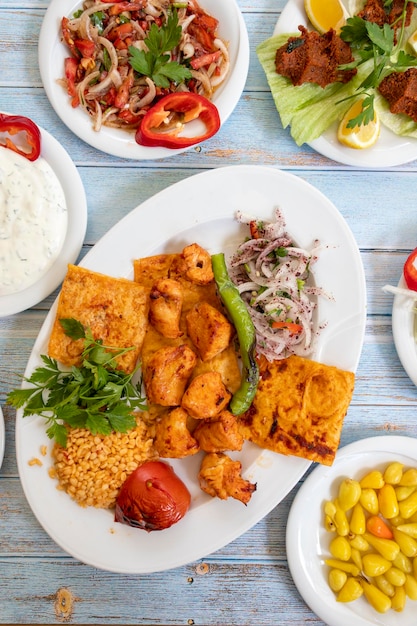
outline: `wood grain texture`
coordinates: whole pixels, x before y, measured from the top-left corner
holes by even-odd
[[[364,437],[397,434],[417,437],[417,390],[405,373],[394,348],[391,325],[392,297],[381,290],[384,283],[397,284],[407,253],[417,245],[417,224],[415,202],[415,181],[417,162],[380,170],[350,168],[322,157],[306,146],[297,147],[281,124],[256,54],[256,45],[271,35],[286,0],[238,0],[250,37],[250,66],[245,88],[236,109],[218,134],[200,148],[164,160],[139,162],[113,157],[88,146],[69,131],[54,112],[43,89],[38,66],[38,36],[48,3],[43,0],[0,0],[0,36],[2,55],[2,72],[0,78],[0,110],[19,109],[51,133],[64,146],[76,164],[86,190],[89,216],[87,233],[79,259],[124,215],[163,189],[190,176],[214,168],[244,163],[281,168],[311,183],[336,205],[353,233],[359,247],[367,284],[367,326],[352,402],[345,420],[341,442],[342,446]],[[92,624],[274,626],[325,625],[310,611],[295,587],[288,568],[285,543],[285,532],[289,508],[304,478],[272,512],[241,537],[201,561],[160,574],[138,576],[112,574],[82,564],[65,553],[40,526],[27,503],[19,480],[15,450],[15,412],[4,404],[6,396],[23,372],[35,340],[58,291],[30,310],[0,320],[0,400],[6,423],[6,453],[0,472],[0,624],[44,624],[55,623]],[[138,251],[147,234],[138,233]]]

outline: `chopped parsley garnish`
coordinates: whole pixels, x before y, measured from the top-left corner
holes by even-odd
[[[104,346],[101,339],[95,340],[90,329],[85,329],[81,323],[71,318],[59,320],[66,335],[75,340],[84,339],[84,348],[81,356],[82,362],[80,367],[73,366],[68,372],[60,369],[56,360],[46,355],[40,355],[45,366],[36,368],[29,378],[23,379],[33,386],[11,391],[7,397],[7,403],[18,409],[23,407],[23,417],[31,415],[40,415],[47,420],[47,436],[54,439],[65,448],[67,439],[67,427],[86,428],[94,434],[107,435],[114,431],[125,432],[135,427],[136,420],[132,410],[136,409],[146,410],[145,400],[141,393],[141,383],[133,384],[132,379],[136,371],[127,374],[117,368],[117,359],[134,348],[116,348]]]
[[[178,18],[177,11],[174,9],[168,16],[166,23],[159,27],[153,22],[147,36],[144,40],[148,50],[140,50],[134,46],[129,46],[129,62],[132,68],[141,75],[150,77],[154,82],[156,86],[168,88],[172,82],[179,84],[192,77],[190,69],[176,61],[172,61],[169,53],[179,44],[181,37],[182,29],[178,22]]]

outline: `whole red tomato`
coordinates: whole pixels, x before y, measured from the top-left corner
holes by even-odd
[[[404,278],[408,288],[412,290],[417,291],[417,247],[408,257],[404,265],[403,274],[404,272]]]
[[[121,489],[116,502],[115,521],[149,531],[156,530],[162,530],[168,528],[184,517],[190,505],[191,497],[186,486],[176,474],[171,466],[161,461],[149,461],[138,467],[126,480]]]

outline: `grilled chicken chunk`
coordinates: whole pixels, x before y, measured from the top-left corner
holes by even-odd
[[[149,359],[144,366],[143,376],[147,399],[151,402],[164,406],[179,406],[186,386],[197,360],[196,354],[186,344],[178,346],[168,346],[158,349]]]
[[[221,312],[207,302],[201,302],[194,306],[192,310],[186,316],[187,333],[193,343],[197,348],[202,361],[207,361],[211,359],[228,347],[234,332],[233,327]]]
[[[241,475],[241,463],[233,460],[223,453],[210,453],[205,456],[200,467],[199,480],[201,489],[213,497],[218,497],[221,499],[226,499],[232,497],[246,504],[249,502],[252,494],[256,489],[256,485],[247,480],[243,479]]]
[[[183,395],[181,406],[193,417],[197,419],[210,418],[214,417],[220,413],[227,405],[232,396],[223,383],[220,373],[216,372],[207,372],[197,376],[193,379]]]
[[[187,246],[183,249],[182,256],[182,261],[185,275],[188,280],[199,285],[206,285],[214,280],[214,276],[212,268],[211,257],[207,251],[196,243]]]
[[[156,450],[160,457],[165,458],[181,458],[195,454],[199,451],[199,444],[191,434],[187,426],[188,415],[186,411],[179,406],[166,414],[156,423],[154,445]]]
[[[237,451],[242,449],[244,439],[239,430],[238,422],[233,414],[224,409],[216,418],[199,422],[196,428],[193,432],[193,436],[199,444],[201,449],[207,452],[221,452],[227,450]]]
[[[155,282],[151,290],[150,295],[149,322],[165,337],[174,339],[179,337],[183,334],[180,329],[180,321],[183,299],[183,293],[182,288],[179,282],[172,279],[164,278]]]

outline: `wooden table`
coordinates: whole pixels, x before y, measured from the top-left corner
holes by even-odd
[[[383,284],[397,282],[407,253],[417,245],[415,190],[417,162],[377,171],[343,166],[326,159],[305,146],[299,148],[283,130],[255,52],[258,43],[270,36],[286,0],[238,0],[249,32],[251,47],[250,67],[245,89],[233,114],[218,134],[200,148],[162,161],[136,162],[111,157],[90,147],[72,134],[54,113],[41,84],[37,55],[38,36],[47,5],[43,0],[4,0],[0,5],[0,33],[2,64],[0,83],[0,110],[15,110],[32,118],[60,141],[75,162],[84,184],[88,200],[88,229],[80,258],[126,213],[157,192],[200,171],[239,163],[266,165],[289,171],[317,187],[333,201],[351,228],[359,245],[366,276],[368,295],[367,328],[353,399],[342,433],[342,446],[364,437],[397,434],[417,437],[417,391],[401,366],[394,347],[391,328],[392,297],[381,292]],[[54,543],[38,523],[24,497],[17,472],[14,435],[15,411],[4,405],[6,395],[15,384],[14,372],[22,374],[36,337],[56,294],[26,312],[0,319],[0,399],[6,422],[6,453],[0,473],[0,623],[105,623],[191,625],[211,624],[281,626],[323,622],[312,613],[295,588],[286,562],[285,533],[288,512],[299,485],[265,518],[243,536],[203,560],[163,573],[144,575],[119,575],[98,570],[74,560]]]

